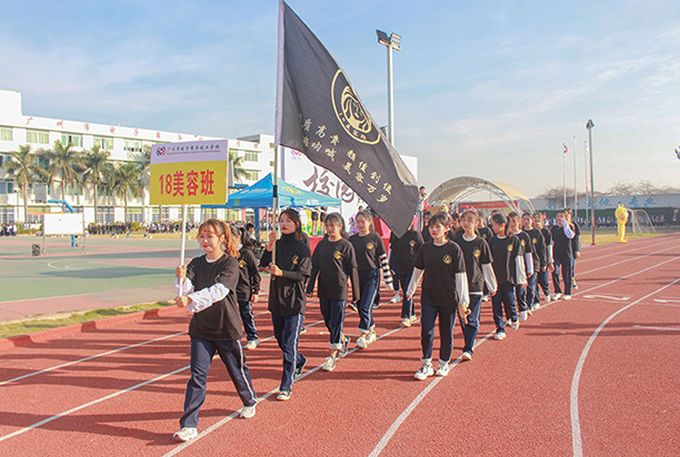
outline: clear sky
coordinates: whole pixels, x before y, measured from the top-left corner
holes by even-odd
[[[386,123],[386,49],[376,43],[375,28],[402,34],[402,49],[395,57],[396,148],[403,154],[419,156],[419,181],[431,189],[449,177],[470,175],[508,182],[533,195],[562,183],[562,142],[578,153],[579,189],[583,186],[585,123],[593,118],[596,188],[603,190],[618,182],[646,179],[658,184],[680,184],[680,163],[672,152],[680,143],[680,0],[423,1],[289,0],[295,10],[335,56],[378,124]],[[3,3],[0,16],[0,87],[23,92],[24,114],[232,137],[273,131],[275,87],[277,0],[169,1],[76,1],[46,2],[29,0]],[[573,182],[570,155],[567,181]]]

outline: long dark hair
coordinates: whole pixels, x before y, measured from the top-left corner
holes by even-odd
[[[359,211],[356,215],[355,220],[359,218],[360,217],[365,218],[369,225],[369,233],[374,233],[373,218],[371,214],[368,210],[362,210],[364,211]]]
[[[334,212],[327,214],[323,224],[330,222],[334,222],[340,225],[341,229],[340,232],[342,238],[347,238],[347,235],[344,218],[339,214],[341,213]]]
[[[200,224],[198,228],[199,235],[202,230],[210,225],[219,236],[223,237],[223,244],[225,248],[225,253],[237,259],[240,255],[235,238],[229,225],[223,221],[218,219],[210,219]]]
[[[303,236],[301,226],[301,220],[299,214],[296,210],[291,208],[286,208],[288,209],[283,210],[279,216],[280,221],[281,216],[285,215],[294,222],[296,227],[295,234],[295,238],[298,240],[302,240]]]

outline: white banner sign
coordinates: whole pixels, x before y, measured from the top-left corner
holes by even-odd
[[[84,233],[84,221],[82,213],[53,213],[51,214],[44,214],[43,221],[43,229],[45,235],[80,235]]]

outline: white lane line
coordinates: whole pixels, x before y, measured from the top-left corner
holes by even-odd
[[[583,298],[588,299],[602,299],[616,301],[627,301],[632,297],[628,296],[618,296],[603,294],[595,294],[593,295],[584,295]]]
[[[46,424],[73,413],[124,394],[161,380],[173,375],[177,374],[190,368],[190,364],[148,380],[99,398],[49,417],[48,417],[28,426],[15,431],[6,435],[0,437],[0,442],[13,438],[40,427]],[[323,323],[325,321],[321,320],[308,325],[307,328]],[[264,342],[274,338],[273,335],[262,340]]]
[[[621,308],[613,313],[600,324],[592,334],[586,344],[579,359],[572,379],[570,395],[570,408],[572,431],[572,448],[574,457],[583,457],[583,446],[579,412],[578,399],[580,380],[584,365],[589,352],[596,338],[608,323],[618,315],[640,302],[680,282],[680,277],[673,281],[661,287],[639,299]]]
[[[171,457],[176,455],[184,450],[188,447],[239,416],[240,411],[232,413],[203,431],[194,439],[188,442],[182,443],[165,454],[164,457]],[[296,380],[296,383],[300,381],[321,369],[323,365],[323,363],[304,373]],[[380,336],[376,340],[376,342],[402,330],[405,328],[400,326],[389,331]],[[275,388],[266,393],[264,396],[258,398],[258,404],[264,401],[276,393],[278,393],[278,388]],[[357,346],[348,351],[347,357],[357,351]],[[337,359],[339,364],[344,358],[342,359]]]
[[[666,304],[671,303],[675,303],[680,304],[680,298],[661,298],[659,299],[654,299],[654,302],[659,303]]]
[[[680,331],[680,327],[669,327],[649,326],[639,325],[635,325],[631,328],[644,329],[656,330],[665,331],[672,331],[670,332],[676,331]]]
[[[34,376],[49,372],[58,369],[106,356],[114,353],[131,349],[167,339],[172,338],[186,334],[186,331],[183,331],[168,335],[118,348],[101,353],[96,354],[47,368],[26,373],[22,375],[0,382],[0,386],[15,382]],[[254,315],[254,318],[269,313],[265,311]]]
[[[384,449],[403,423],[425,397],[443,378],[439,378],[432,381],[400,415],[388,429],[371,453],[368,455],[371,457],[378,457]],[[627,278],[650,270],[675,260],[677,258],[673,258],[663,262],[629,274],[629,275],[618,278],[580,292],[572,295],[576,296],[593,291]],[[495,334],[495,329],[484,336],[483,340],[479,342],[478,346]],[[543,305],[534,312],[543,310],[556,303],[556,301],[551,302]],[[656,253],[655,252],[638,257],[643,258]],[[666,251],[678,247],[673,247],[656,252]],[[616,264],[610,264],[604,268],[609,268]],[[597,271],[602,268],[597,268],[589,272]],[[459,364],[454,362],[452,369]],[[624,263],[625,261],[615,263]]]
[[[180,332],[137,343],[100,353],[85,357],[69,362],[64,363],[44,369],[27,373],[4,381],[0,382],[0,386],[19,381],[27,378],[46,373],[62,368],[102,357],[123,351],[147,345],[156,342],[176,337],[188,333],[185,331]]]

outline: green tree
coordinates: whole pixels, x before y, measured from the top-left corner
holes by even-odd
[[[111,175],[112,165],[109,160],[110,152],[101,149],[99,145],[94,145],[90,151],[85,152],[83,159],[83,164],[85,168],[82,177],[84,183],[88,183],[92,186],[94,207],[95,219],[96,220],[98,204],[98,188],[103,185]]]
[[[124,202],[125,222],[127,222],[128,206],[128,201],[129,197],[142,197],[144,188],[139,164],[129,162],[117,166],[113,172],[112,189],[117,197],[123,198]]]
[[[229,150],[229,157],[230,167],[229,172],[233,179],[229,180],[231,181],[239,182],[246,177],[246,171],[243,167],[244,163],[244,156],[240,156],[233,150]],[[232,186],[235,182],[229,182],[228,185]]]
[[[20,145],[18,150],[11,153],[9,160],[5,162],[4,167],[9,174],[14,178],[14,182],[20,187],[23,201],[24,211],[24,218],[23,222],[28,222],[28,213],[29,187],[32,182],[38,179],[40,172],[40,168],[38,164],[38,156],[31,152],[31,147],[28,145]]]
[[[84,169],[82,156],[82,153],[73,149],[71,144],[63,145],[58,139],[51,150],[42,152],[44,156],[48,161],[47,170],[47,184],[51,185],[55,179],[59,181],[60,189],[61,199],[65,201],[65,184],[73,186],[81,181],[81,174]]]

